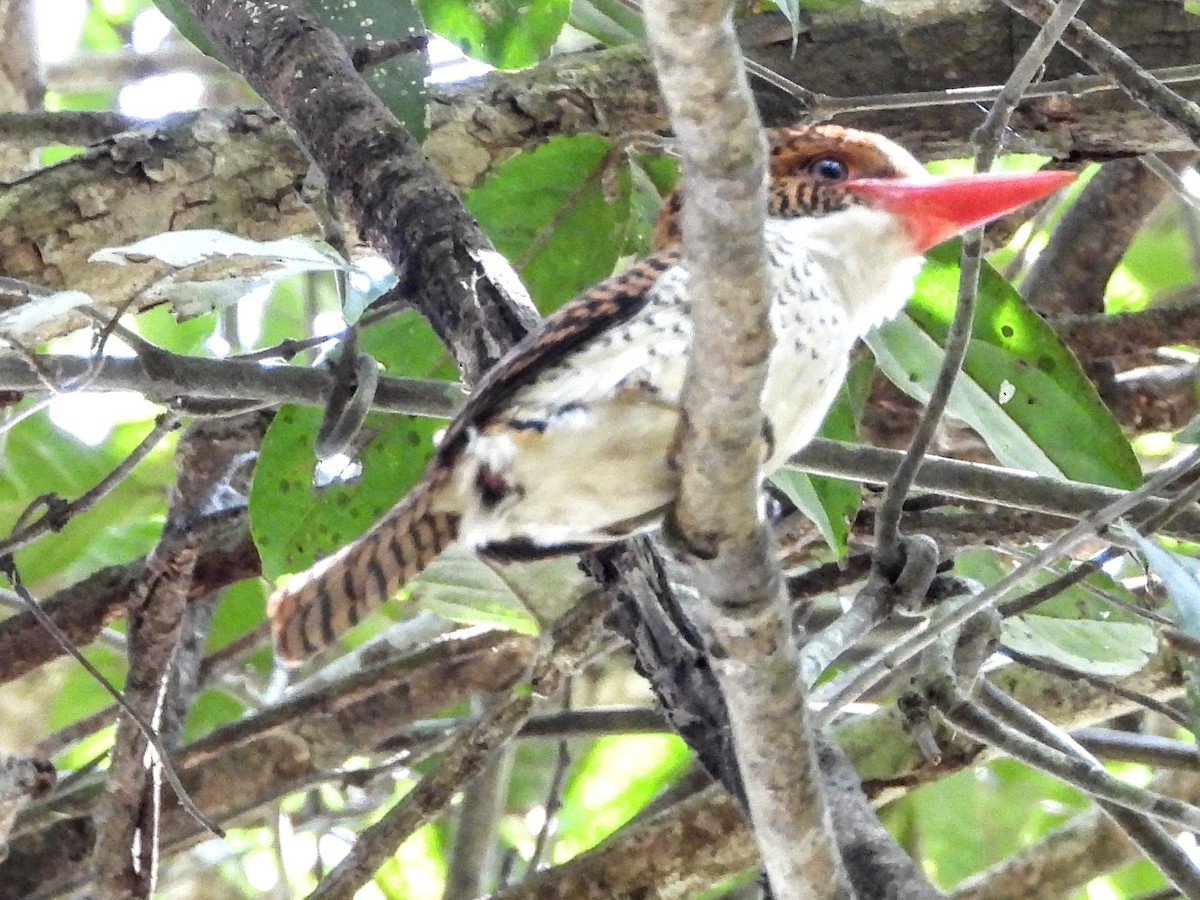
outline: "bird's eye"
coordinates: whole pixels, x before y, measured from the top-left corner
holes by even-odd
[[[807,171],[812,175],[823,180],[832,181],[845,181],[848,177],[848,168],[841,160],[833,157],[821,157],[810,163]]]

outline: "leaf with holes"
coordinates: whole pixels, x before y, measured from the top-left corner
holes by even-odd
[[[1141,471],[1126,437],[1069,350],[1042,318],[1027,307],[1013,288],[993,269],[986,264],[981,275],[978,303],[966,360],[950,398],[949,411],[975,429],[1004,464],[1044,475],[1129,489],[1141,483]],[[943,346],[956,303],[958,278],[958,244],[949,245],[933,250],[905,313],[866,338],[882,370],[899,388],[921,402],[927,402],[943,358]]]
[[[433,435],[443,424],[433,419],[375,413],[368,415],[360,432],[357,459],[346,464],[361,468],[360,474],[341,480],[336,477],[323,487],[314,487],[314,440],[321,418],[321,410],[286,405],[275,417],[263,442],[249,499],[252,534],[263,559],[263,574],[270,578],[301,570],[361,535],[419,480],[433,445]],[[448,375],[453,371],[439,342],[423,318],[412,312],[363,329],[358,346],[382,363],[390,374],[426,377]]]
[[[263,575],[270,578],[302,570],[366,532],[421,476],[437,423],[412,417],[375,414],[367,416],[361,434],[363,441],[357,459],[362,471],[354,477],[315,487],[313,443],[321,418],[321,410],[287,405],[276,415],[263,442],[250,496],[251,532],[262,558]]]

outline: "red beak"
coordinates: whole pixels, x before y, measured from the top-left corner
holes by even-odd
[[[963,176],[933,176],[926,178],[861,179],[845,182],[846,189],[870,198],[875,206],[893,213],[902,220],[920,253],[968,229],[988,222],[1071,183],[1075,177],[1073,173],[1061,171],[1039,171],[1020,173],[986,173]]]

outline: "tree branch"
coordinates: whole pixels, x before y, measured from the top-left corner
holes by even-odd
[[[756,515],[763,428],[759,404],[772,345],[769,281],[764,246],[766,163],[761,123],[752,103],[733,29],[730,3],[650,0],[644,10],[652,54],[677,138],[687,196],[682,225],[694,329],[681,399],[683,423],[679,435],[680,493],[664,527],[687,548],[689,576],[702,599],[701,623],[711,665],[725,698],[748,810],[775,897],[852,897],[829,824],[782,583],[769,534]]]
[[[531,715],[536,698],[555,694],[564,680],[580,666],[590,645],[598,634],[610,604],[607,596],[596,590],[558,621],[547,637],[532,664],[529,690],[501,699],[461,733],[429,773],[377,823],[361,833],[347,856],[318,886],[311,896],[315,900],[350,900],[407,836],[442,813],[456,794],[482,771],[496,750],[515,735]]]
[[[474,381],[537,322],[537,316],[514,272],[464,209],[458,197],[427,162],[421,148],[362,81],[338,38],[292,2],[243,2],[239,0],[187,0],[201,28],[234,67],[289,124],[326,179],[330,192],[342,203],[360,234],[388,259],[401,279],[402,289],[446,341],[468,381]]]

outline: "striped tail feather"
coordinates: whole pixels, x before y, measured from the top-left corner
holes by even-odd
[[[277,655],[287,664],[297,664],[326,647],[385,602],[457,538],[459,515],[433,508],[437,487],[422,481],[363,536],[317,564],[305,574],[271,595],[267,607]]]

